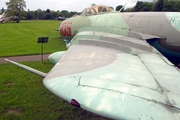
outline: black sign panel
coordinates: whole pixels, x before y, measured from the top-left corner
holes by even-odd
[[[38,39],[38,43],[47,43],[48,42],[48,38],[50,37],[39,37]]]

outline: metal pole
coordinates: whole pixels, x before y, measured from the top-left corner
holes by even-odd
[[[43,64],[43,43],[42,41],[41,48],[41,58],[42,56],[41,60]]]
[[[47,43],[48,41],[48,37],[39,37],[37,43],[41,43],[41,60],[43,64],[43,43]]]

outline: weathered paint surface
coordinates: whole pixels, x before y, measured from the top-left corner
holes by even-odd
[[[109,118],[118,119],[127,119],[131,120],[133,119],[140,120],[138,119],[159,120],[163,119],[180,120],[180,89],[178,89],[180,84],[180,72],[178,69],[156,50],[147,43],[139,39],[117,35],[111,33],[87,31],[80,31],[70,43],[71,45],[68,50],[57,63],[48,76],[43,80],[45,86],[56,95],[70,102],[74,99],[79,102],[81,108]]]
[[[74,36],[75,35],[78,33],[78,29],[79,29],[85,26],[91,26],[91,23],[89,19],[85,16],[79,16],[72,18],[68,19],[61,23],[60,27],[59,28],[60,33],[63,38],[67,40],[71,40]]]
[[[103,116],[115,119],[156,120],[180,120],[180,71],[171,62],[175,64],[180,63],[180,48],[179,19],[180,13],[159,13],[149,12],[129,13],[110,12],[90,15],[89,14],[70,19],[73,25],[78,25],[70,28],[74,31],[71,37],[68,50],[59,61],[56,60],[57,63],[49,75],[47,75],[43,82],[48,89],[58,96],[70,102],[72,99],[77,101],[83,109],[90,111]],[[82,25],[83,21],[89,23]],[[79,23],[80,17],[83,17]]]
[[[180,48],[179,19],[180,13],[176,12],[166,12],[168,13],[160,12],[139,12],[129,13],[109,12],[111,13],[97,14],[95,15],[81,16],[70,19],[76,26],[72,27],[71,26],[72,31],[77,31],[72,34],[70,41],[79,32],[84,31],[97,31],[107,33],[111,33],[124,36],[145,40],[153,46],[173,63],[177,66],[180,62]],[[80,39],[87,38],[87,36],[79,36],[81,35],[75,37],[80,37]],[[84,22],[88,22],[88,24],[83,24]],[[62,36],[62,37],[67,38],[66,36]],[[83,16],[83,19],[79,18]],[[88,37],[88,38],[92,37],[92,35]],[[80,22],[77,21],[79,20]]]
[[[104,27],[119,28],[127,28],[127,29],[129,28],[127,24],[123,19],[121,15],[117,15],[117,13],[112,13],[108,14],[104,14],[92,16],[87,17],[89,18],[91,22],[91,26],[95,26],[98,27],[96,26]]]

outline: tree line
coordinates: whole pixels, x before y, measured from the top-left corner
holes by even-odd
[[[26,7],[26,2],[23,0],[9,0],[9,2],[6,2],[7,8],[7,16],[19,16],[21,20],[22,19],[31,20],[40,19],[44,20],[51,19],[55,19],[59,17],[59,16],[62,17],[68,18],[80,13],[73,11],[75,12],[70,12],[66,10],[58,11],[54,11],[49,9],[45,10],[38,9],[33,11],[31,10],[26,11],[24,10]],[[180,1],[166,0],[158,0],[158,1],[154,3],[150,2],[147,2],[137,1],[136,5],[134,7],[125,9],[126,10],[122,9],[121,12],[132,12],[149,11],[164,11],[179,12],[180,10]],[[122,5],[118,5],[115,10],[119,11],[123,6]],[[5,11],[3,7],[1,11]]]
[[[148,11],[157,11],[161,12],[159,11],[170,12],[180,12],[180,1],[178,0],[158,0],[158,1],[154,3],[150,2],[147,2],[137,1],[136,5],[132,8],[129,8],[123,11],[127,12],[133,12]]]
[[[45,10],[37,9],[39,10],[32,11],[28,10],[27,12],[26,10],[26,18],[24,19],[31,20],[40,19],[42,20],[55,19],[59,17],[59,16],[62,17],[68,18],[80,13],[76,12],[70,12],[66,10],[58,11],[53,11],[49,9]]]

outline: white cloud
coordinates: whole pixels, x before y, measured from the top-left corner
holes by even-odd
[[[80,12],[85,8],[88,7],[92,4],[94,3],[97,4],[105,5],[113,7],[114,9],[119,5],[125,5],[123,4],[127,3],[126,8],[134,6],[138,0],[113,0],[109,1],[99,0],[93,0],[89,1],[81,0],[66,0],[62,1],[58,0],[25,0],[27,7],[27,9],[34,10],[40,9],[44,10],[48,9],[57,11],[56,10],[62,11],[61,10],[75,11]],[[2,7],[6,8],[5,2],[8,2],[8,0],[0,0],[0,10]],[[153,1],[151,0],[142,0],[145,1]]]

